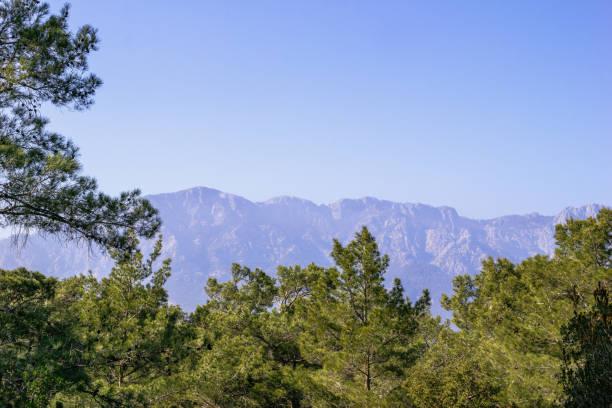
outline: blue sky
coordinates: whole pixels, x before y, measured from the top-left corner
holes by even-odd
[[[91,59],[90,68],[105,81],[89,112],[47,109],[52,128],[70,137],[80,146],[85,173],[96,177],[104,191],[114,193],[139,186],[146,195],[205,185],[258,201],[281,195],[294,195],[322,203],[368,195],[390,200],[454,206],[463,215],[482,218],[514,213],[554,214],[564,207],[595,202],[612,205],[612,1],[526,1],[416,2],[406,1],[107,1],[80,0],[72,4],[72,26],[88,23],[99,29],[100,49]],[[63,3],[52,1],[54,11]]]

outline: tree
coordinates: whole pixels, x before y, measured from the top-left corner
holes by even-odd
[[[346,406],[380,406],[396,392],[401,392],[401,383],[410,367],[419,355],[420,347],[414,342],[421,319],[428,315],[430,300],[427,290],[413,306],[403,293],[403,288],[399,279],[395,279],[391,290],[384,287],[384,275],[389,263],[388,255],[381,256],[375,240],[365,226],[345,248],[337,239],[331,255],[341,272],[335,275],[336,281],[310,301],[306,310],[306,328],[309,338],[304,344],[309,358],[323,365],[323,372],[316,374],[317,381],[336,395],[347,401]]]
[[[408,377],[403,385],[412,403],[419,408],[452,408],[456,407],[471,408],[500,407],[498,396],[500,388],[495,379],[491,374],[492,370],[486,366],[486,361],[480,361],[474,351],[477,347],[465,333],[452,331],[449,327],[444,327],[440,332],[434,343],[410,370]]]
[[[77,316],[82,328],[82,335],[87,345],[87,363],[86,372],[93,379],[80,393],[72,394],[77,401],[88,406],[164,406],[164,402],[171,398],[176,389],[173,385],[173,378],[184,352],[182,344],[189,339],[189,333],[184,324],[184,314],[179,307],[168,304],[167,293],[164,286],[170,275],[170,260],[164,260],[158,270],[154,266],[161,253],[161,236],[147,260],[138,249],[129,252],[114,250],[110,253],[116,263],[109,276],[98,281],[91,276],[83,276],[67,279],[64,283],[64,291],[79,300],[69,312]],[[128,235],[133,241],[130,246],[136,248],[139,244],[134,235]],[[64,395],[59,401],[70,401],[70,395]]]
[[[65,312],[73,303],[68,299],[63,299],[56,296],[58,281],[53,278],[48,278],[39,273],[20,268],[12,271],[0,269],[0,406],[45,407],[58,392],[70,390],[87,382],[87,377],[84,369],[86,361],[81,340],[78,335],[78,322],[69,314]]]
[[[60,135],[46,130],[47,120],[38,112],[43,102],[83,110],[92,104],[95,91],[101,84],[101,79],[88,72],[88,55],[97,48],[98,40],[95,29],[84,25],[75,34],[68,30],[69,7],[65,5],[57,15],[51,15],[48,5],[37,0],[2,0],[0,4],[0,226],[13,228],[24,234],[34,230],[44,233],[58,234],[70,239],[82,239],[106,247],[124,248],[132,242],[126,236],[126,230],[131,229],[141,236],[152,238],[159,228],[160,222],[157,212],[148,201],[141,198],[139,190],[123,193],[116,199],[100,192],[94,179],[80,175],[81,166],[78,159],[78,148],[71,141]]]
[[[600,282],[598,287],[593,294],[595,302],[589,310],[575,313],[571,320],[562,328],[563,340],[563,361],[561,373],[561,381],[566,398],[565,407],[571,408],[594,407],[612,407],[612,308],[607,287]],[[577,303],[580,298],[574,298]]]
[[[297,345],[298,333],[285,310],[274,308],[279,298],[279,289],[275,280],[260,269],[252,270],[234,263],[232,267],[232,279],[222,283],[210,278],[205,289],[210,301],[196,309],[190,319],[198,334],[197,348],[198,352],[194,355],[196,363],[192,378],[187,381],[189,390],[184,400],[197,406],[232,407],[299,407],[302,395],[298,372],[302,362]]]
[[[558,378],[563,358],[562,346],[563,336],[561,329],[573,316],[574,310],[583,311],[588,308],[584,294],[592,292],[600,281],[609,284],[610,279],[612,232],[612,210],[602,209],[597,216],[584,220],[569,219],[565,224],[557,226],[555,236],[558,246],[552,259],[539,255],[524,260],[516,265],[506,259],[494,260],[490,258],[484,261],[482,271],[473,278],[467,275],[455,277],[454,284],[454,293],[451,297],[443,296],[442,302],[444,309],[453,311],[453,322],[475,346],[473,354],[490,371],[489,375],[496,380],[495,385],[500,388],[499,398],[502,405],[531,406],[555,406],[562,396],[562,390]]]
[[[388,264],[388,257],[380,255],[374,238],[365,227],[346,248],[336,241],[332,255],[341,271],[337,267],[325,268],[312,264],[305,268],[279,266],[276,280],[257,268],[253,270],[236,264],[232,267],[232,278],[224,283],[210,278],[205,289],[209,297],[206,304],[198,307],[189,320],[197,334],[197,340],[193,346],[198,352],[194,354],[195,365],[191,368],[186,367],[185,397],[180,403],[207,406],[240,407],[320,407],[403,406],[406,401],[401,384],[408,370],[424,349],[423,338],[419,330],[422,324],[431,323],[428,311],[430,300],[427,291],[413,306],[404,295],[400,280],[395,280],[390,290],[384,287],[384,274]]]

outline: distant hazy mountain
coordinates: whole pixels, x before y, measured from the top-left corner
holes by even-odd
[[[171,300],[189,310],[204,300],[203,286],[209,276],[228,278],[231,264],[236,262],[273,273],[278,265],[308,264],[312,262],[323,265],[331,265],[329,255],[334,237],[346,243],[365,224],[375,236],[383,253],[388,253],[391,259],[389,278],[400,277],[409,296],[414,300],[423,288],[429,288],[437,306],[441,293],[450,291],[452,277],[457,274],[478,272],[481,260],[486,256],[507,257],[514,261],[539,253],[552,254],[554,247],[554,225],[569,217],[584,218],[595,215],[602,206],[593,204],[578,208],[567,208],[555,217],[535,214],[506,216],[487,220],[475,220],[459,216],[453,208],[384,201],[373,198],[346,199],[327,205],[318,205],[306,200],[290,197],[280,197],[256,203],[237,196],[202,187],[177,192],[150,196],[150,200],[159,209],[163,219],[164,257],[172,257],[173,273],[168,285]],[[20,250],[7,239],[0,241],[0,264],[2,268],[26,267],[59,277],[64,277],[91,270],[98,276],[109,272],[111,264],[107,258],[82,247],[38,237],[30,237],[26,246]]]

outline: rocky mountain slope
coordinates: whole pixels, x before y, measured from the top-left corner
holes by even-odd
[[[160,211],[163,220],[164,256],[173,259],[173,274],[168,284],[171,300],[189,310],[204,301],[203,286],[209,276],[227,278],[233,261],[273,273],[278,265],[307,264],[313,262],[323,265],[331,265],[329,255],[334,237],[346,242],[365,224],[375,236],[382,251],[391,257],[389,278],[400,277],[409,296],[414,300],[424,288],[429,288],[437,306],[440,295],[450,291],[452,277],[457,274],[477,272],[484,256],[505,257],[517,261],[537,253],[551,254],[554,250],[554,225],[570,217],[583,218],[595,215],[602,206],[593,204],[578,208],[567,208],[555,217],[535,214],[506,216],[487,220],[475,220],[460,216],[453,208],[384,201],[373,198],[345,199],[326,205],[318,205],[306,200],[290,197],[279,197],[263,202],[252,202],[241,197],[208,188],[200,187],[183,191],[150,196],[150,200]],[[0,242],[0,264],[2,268],[26,267],[59,277],[92,271],[99,276],[108,273],[112,264],[106,257],[85,247],[32,236],[23,248],[16,247],[9,238]]]

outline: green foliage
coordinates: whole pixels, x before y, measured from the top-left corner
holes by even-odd
[[[46,278],[42,274],[21,268],[13,271],[0,270],[0,406],[12,406],[37,407],[44,406],[59,392],[86,381],[82,345],[75,331],[77,323],[65,310],[72,303],[56,296],[58,281],[53,278]]]
[[[168,304],[164,285],[170,275],[170,260],[163,261],[160,268],[156,270],[154,264],[161,254],[161,236],[147,260],[138,249],[126,253],[114,250],[110,253],[116,263],[109,276],[98,281],[91,276],[69,279],[65,284],[64,290],[79,299],[70,312],[79,317],[82,327],[82,335],[87,344],[88,372],[92,380],[80,397],[82,403],[104,406],[154,406],[170,396],[164,389],[172,380],[173,371],[181,358],[181,343],[189,334],[183,327],[184,315],[180,308]],[[137,247],[138,243],[135,236],[131,235],[132,247]]]
[[[612,210],[602,209],[596,218],[579,221],[570,219],[565,225],[557,226],[556,237],[559,246],[553,259],[542,256],[535,256],[515,265],[505,259],[495,261],[490,258],[484,262],[482,272],[474,277],[461,276],[454,279],[454,293],[452,297],[443,297],[442,303],[445,308],[453,311],[453,323],[475,343],[474,354],[489,367],[491,376],[496,379],[495,386],[500,388],[500,400],[503,405],[530,406],[553,406],[561,399],[562,391],[558,380],[562,359],[562,338],[561,327],[573,316],[574,304],[573,299],[583,299],[583,294],[593,290],[599,281],[610,281],[610,246],[612,234]],[[587,305],[578,301],[577,307],[585,309]]]
[[[404,296],[398,279],[390,290],[383,286],[388,257],[379,255],[375,240],[365,227],[345,249],[336,241],[332,255],[342,272],[335,268],[323,268],[312,264],[307,267],[279,267],[276,280],[258,269],[252,270],[235,264],[232,269],[232,279],[223,283],[211,278],[205,288],[210,300],[191,315],[190,321],[196,331],[194,363],[189,374],[183,377],[185,392],[181,404],[230,407],[303,407],[396,406],[405,400],[401,385],[407,369],[424,349],[419,332],[420,322],[427,322],[429,300],[428,293],[413,306]]]
[[[298,364],[303,364],[296,344],[297,332],[292,325],[289,315],[273,308],[280,292],[274,280],[259,269],[253,271],[235,264],[232,268],[232,280],[221,284],[213,278],[208,281],[206,291],[210,299],[205,305],[198,307],[190,319],[198,333],[198,349],[203,351],[197,354],[196,375],[191,379],[189,399],[194,404],[229,407],[250,407],[267,406],[271,407],[300,406],[301,392],[296,370]]]
[[[423,408],[449,408],[458,407],[471,408],[500,407],[498,400],[499,387],[491,374],[491,369],[473,353],[477,347],[470,337],[460,332],[455,332],[445,327],[434,342],[411,370],[404,384],[407,393],[414,405]]]
[[[335,239],[332,257],[341,271],[331,273],[324,288],[305,308],[306,335],[302,344],[310,359],[321,365],[322,369],[313,376],[314,381],[331,394],[336,396],[348,406],[377,406],[400,390],[400,386],[408,368],[414,363],[420,350],[414,340],[421,320],[428,314],[430,299],[427,291],[413,306],[403,294],[403,289],[399,280],[395,280],[390,291],[384,287],[384,277],[389,261],[388,256],[381,256],[374,238],[364,226],[345,248]]]
[[[595,302],[589,310],[575,313],[574,317],[562,328],[563,340],[563,361],[561,378],[564,391],[567,397],[565,407],[607,407],[612,406],[612,309],[608,289],[600,282],[598,287],[594,292]]]
[[[88,72],[87,60],[90,52],[96,50],[98,41],[95,29],[85,25],[72,34],[68,28],[68,5],[56,15],[50,14],[48,5],[37,0],[2,0],[0,7],[0,225],[13,228],[26,235],[31,230],[52,234],[58,234],[70,239],[81,239],[101,245],[124,249],[132,242],[126,237],[126,230],[131,229],[140,235],[151,239],[161,224],[156,211],[148,201],[141,199],[137,190],[124,193],[114,198],[99,192],[94,179],[80,175],[81,166],[78,160],[78,148],[63,136],[44,130],[47,122],[39,113],[40,106],[45,103],[82,109],[92,105],[94,92],[101,84],[100,79]]]
[[[96,30],[89,26],[83,26],[75,34],[69,33],[67,24],[69,11],[69,6],[64,6],[58,15],[50,15],[48,5],[34,0],[4,0],[0,6],[0,42],[1,46],[0,57],[2,61],[0,92],[0,108],[4,109],[18,105],[34,110],[43,102],[50,102],[56,105],[71,105],[77,109],[84,108],[93,103],[92,95],[101,84],[101,80],[88,72],[87,57],[90,52],[97,49],[97,41]]]
[[[384,277],[390,259],[380,254],[375,239],[365,227],[345,246],[336,240],[331,254],[336,266],[279,267],[275,278],[262,271],[234,264],[228,282],[210,278],[205,289],[209,300],[187,317],[178,307],[169,304],[164,286],[170,274],[170,260],[158,262],[161,251],[161,237],[147,259],[137,249],[109,251],[116,263],[108,277],[98,280],[89,274],[59,281],[22,269],[0,272],[0,404],[19,406],[108,407],[409,407],[413,408],[446,407],[575,407],[608,406],[612,376],[611,313],[609,299],[612,211],[602,210],[596,218],[570,222],[557,228],[558,249],[554,258],[536,255],[516,265],[505,259],[485,259],[481,273],[475,276],[457,276],[454,281],[454,295],[443,297],[443,307],[453,311],[454,327],[430,316],[428,291],[413,304],[405,296],[399,279],[386,288]],[[139,247],[135,233],[128,233],[129,248]],[[594,287],[595,303],[587,295]]]

